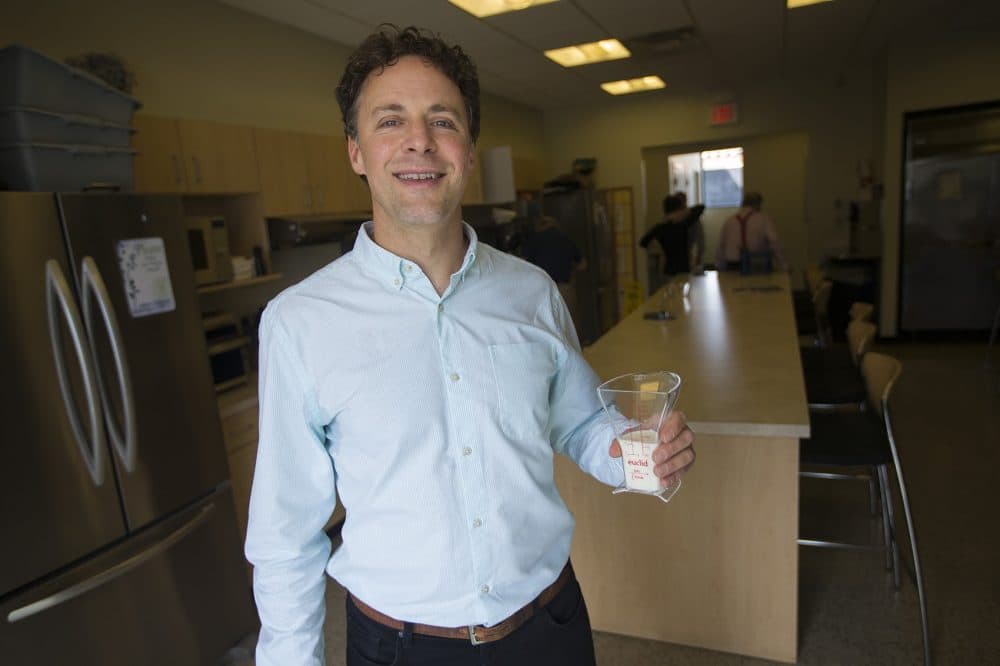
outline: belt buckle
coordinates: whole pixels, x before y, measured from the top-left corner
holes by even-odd
[[[476,625],[469,625],[467,626],[470,642],[471,640],[472,645],[476,646],[484,644],[486,641],[481,640],[477,638],[475,631],[476,629]]]

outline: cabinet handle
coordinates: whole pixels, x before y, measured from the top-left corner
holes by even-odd
[[[192,161],[195,174],[195,179],[196,183],[200,184],[202,182],[200,166],[197,156],[192,156]]]
[[[173,167],[175,175],[175,180],[177,184],[182,184],[182,171],[180,161],[176,154],[172,154],[171,157]]]

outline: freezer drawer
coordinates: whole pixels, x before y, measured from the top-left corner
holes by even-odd
[[[203,502],[139,534],[124,543],[38,587],[0,603],[0,642],[4,664],[10,666],[135,666],[215,665],[224,652],[256,627],[230,492],[228,487]]]

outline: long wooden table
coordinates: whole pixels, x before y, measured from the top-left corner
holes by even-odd
[[[602,380],[635,371],[673,370],[683,378],[677,409],[684,411],[696,436],[697,463],[685,477],[683,486],[669,503],[634,494],[610,495],[610,489],[584,474],[562,456],[556,462],[556,478],[561,494],[578,522],[571,556],[587,601],[594,629],[789,662],[796,660],[798,549],[798,438],[809,435],[809,421],[788,278],[783,274],[752,276],[713,272],[678,280],[666,307],[678,318],[665,321],[645,320],[644,313],[661,307],[664,288],[584,352]]]

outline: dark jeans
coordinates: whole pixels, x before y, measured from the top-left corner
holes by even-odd
[[[515,631],[501,640],[477,646],[466,640],[434,637],[397,631],[374,621],[361,613],[348,595],[347,602],[347,666],[594,666],[595,660],[589,616],[578,584],[574,577],[548,605],[537,610],[531,618]]]

